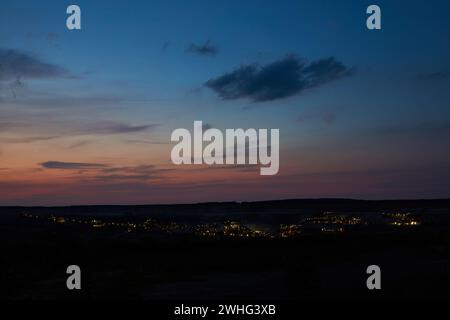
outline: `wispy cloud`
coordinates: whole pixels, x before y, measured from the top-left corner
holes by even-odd
[[[187,52],[193,53],[202,56],[215,56],[219,52],[218,51],[217,47],[211,44],[210,39],[203,44],[198,44],[192,43],[187,46],[186,51]]]
[[[50,161],[46,161],[48,162],[40,163],[40,164],[43,168],[48,169],[72,170],[77,169],[84,169],[82,170],[91,169],[96,169],[108,167],[104,164],[92,163],[82,163],[70,162]]]
[[[312,62],[308,64],[294,55],[290,55],[285,58],[274,62],[265,66],[260,66],[256,64],[242,66],[231,72],[207,81],[205,85],[214,91],[224,100],[231,100],[245,98],[258,102],[269,101],[289,97],[302,92],[307,89],[318,87],[331,81],[351,75],[354,71],[332,57]]]
[[[3,131],[5,131],[16,128],[20,128],[26,126],[26,124],[25,122],[15,121],[9,121],[8,120],[0,122],[0,132]]]
[[[116,134],[133,133],[145,131],[153,128],[157,126],[156,124],[136,125],[131,125],[123,123],[109,122],[92,122],[94,123],[80,124],[76,130],[83,134]]]
[[[70,149],[74,149],[87,145],[91,143],[91,141],[85,140],[83,141],[79,141],[71,144],[66,148]]]
[[[31,137],[9,138],[0,138],[0,142],[7,143],[13,143],[11,144],[18,143],[28,143],[42,141],[46,141],[58,138],[58,136],[33,136]]]
[[[148,180],[161,179],[165,177],[164,174],[173,170],[169,168],[163,168],[153,165],[121,166],[116,166],[100,163],[60,162],[62,161],[49,161],[39,164],[42,168],[56,170],[75,170],[81,174],[80,179],[92,182],[99,182],[103,183],[108,182],[133,181],[138,181],[143,182]]]
[[[170,41],[165,41],[162,46],[161,49],[163,52],[166,52],[170,45]]]
[[[256,171],[260,169],[260,165],[250,165],[252,164],[242,165],[235,164],[233,165],[214,165],[204,168],[199,168],[199,170],[211,169],[212,170],[233,170],[243,172],[252,172]]]
[[[14,109],[8,109],[4,110],[0,110],[0,132],[9,132],[15,139],[9,139],[9,142],[20,142],[16,135],[22,136],[27,135],[31,138],[23,138],[24,140],[36,138],[36,140],[41,140],[62,137],[68,137],[94,135],[124,135],[138,133],[152,130],[159,126],[159,124],[151,123],[129,123],[112,120],[101,120],[95,121],[95,117],[87,118],[82,118],[71,115],[70,113],[53,111],[49,112],[25,112]],[[85,138],[79,140],[89,140]]]
[[[171,142],[153,141],[149,140],[135,139],[131,139],[126,141],[129,143],[138,144],[158,145],[166,145],[171,144]]]
[[[54,64],[48,63],[33,55],[27,52],[24,52],[13,49],[0,48],[0,81],[8,81],[18,79],[40,79],[64,77],[70,76],[68,70],[63,67]]]
[[[111,167],[105,168],[99,172],[100,173],[92,178],[98,181],[118,182],[119,181],[145,181],[150,180],[159,179],[163,178],[165,173],[172,171],[174,169],[160,168],[154,165],[140,165],[136,166],[116,167]]]
[[[297,118],[298,123],[302,123],[308,120],[315,120],[317,119],[327,125],[332,125],[336,122],[337,116],[336,112],[331,111],[327,111],[327,112],[304,113]]]
[[[401,134],[410,136],[411,135],[422,135],[430,134],[438,136],[446,136],[450,135],[450,123],[447,122],[437,123],[421,122],[423,123],[419,123],[408,125],[388,125],[380,127],[369,129],[370,133],[376,133],[390,135],[401,135]]]
[[[417,77],[418,79],[423,80],[432,80],[430,81],[437,80],[443,80],[450,79],[450,72],[445,72],[439,71],[441,72],[424,73],[418,74]]]

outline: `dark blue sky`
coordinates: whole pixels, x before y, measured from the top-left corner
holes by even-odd
[[[178,202],[169,193],[170,187],[189,188],[189,182],[194,181],[211,193],[187,193],[181,201],[226,200],[297,197],[336,196],[374,198],[450,197],[450,152],[448,139],[450,135],[450,2],[446,1],[200,1],[75,1],[82,9],[82,31],[66,30],[66,7],[73,2],[3,0],[0,13],[0,88],[0,145],[2,190],[17,190],[0,199],[0,203],[66,203],[107,202],[117,185],[98,178],[104,173],[87,174],[93,190],[102,186],[104,191],[96,200],[77,190],[81,177],[69,170],[43,168],[40,164],[50,161],[101,164],[123,169],[121,187],[131,191],[118,202]],[[278,176],[268,180],[236,174],[241,190],[217,173],[194,178],[184,171],[167,174],[160,170],[170,168],[170,131],[180,127],[191,128],[194,120],[201,120],[217,128],[280,128],[282,166]],[[366,7],[376,3],[382,8],[382,31],[369,31],[366,27]],[[133,168],[148,164],[155,169],[141,180],[131,178]],[[54,201],[52,197],[61,185],[71,186]],[[237,82],[241,85],[240,90],[232,89]]]

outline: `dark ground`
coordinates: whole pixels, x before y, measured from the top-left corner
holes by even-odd
[[[81,298],[104,299],[172,299],[176,300],[233,299],[263,299],[344,298],[450,298],[450,229],[446,228],[386,234],[307,236],[297,239],[223,240],[204,240],[187,237],[178,238],[171,241],[159,241],[149,237],[117,236],[102,232],[94,233],[83,233],[58,226],[43,229],[30,226],[20,227],[0,226],[1,299],[66,299]],[[77,292],[67,290],[65,285],[67,265],[78,264],[82,270],[82,290]],[[380,265],[382,272],[382,291],[374,292],[366,289],[366,267],[372,264]]]
[[[313,213],[332,209],[352,212],[411,209],[430,220],[419,227],[402,229],[369,228],[361,232],[325,235],[321,234],[304,235],[293,239],[205,239],[186,234],[162,238],[143,233],[127,233],[108,230],[95,230],[73,226],[24,222],[18,216],[26,208],[0,208],[0,298],[16,300],[33,299],[137,299],[185,301],[219,300],[224,301],[248,300],[275,301],[313,299],[402,299],[407,298],[450,299],[450,225],[450,200],[417,201],[291,200],[283,202],[209,204],[170,206],[127,206],[48,208],[29,208],[25,210],[38,214],[53,212],[70,214],[99,215],[125,213],[127,217],[141,216],[151,212],[155,215],[187,220],[197,217],[213,216],[222,218],[232,212],[241,212],[241,218],[255,211],[258,220],[278,223],[280,211],[291,214],[299,211]],[[373,264],[380,265],[382,274],[382,291],[369,291],[366,287],[366,267]],[[82,271],[82,291],[69,291],[66,287],[66,267],[74,264],[80,266]]]

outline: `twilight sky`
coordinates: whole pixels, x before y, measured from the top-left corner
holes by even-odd
[[[450,197],[450,3],[444,0],[416,1],[300,1],[226,0],[204,1],[43,1],[2,0],[0,12],[0,205],[132,204],[331,197],[374,199]],[[170,134],[176,127],[192,130],[193,120],[202,120],[209,128],[280,128],[280,170],[277,176],[260,176],[258,167],[237,167],[174,166],[170,159]],[[382,31],[369,31],[366,27],[366,7],[375,3],[382,8]],[[69,31],[66,27],[66,7],[77,3],[82,9],[82,31]]]

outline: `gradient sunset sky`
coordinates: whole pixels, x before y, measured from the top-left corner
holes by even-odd
[[[368,199],[421,198],[450,198],[450,1],[266,1],[262,0],[166,1],[43,1],[2,0],[0,11],[0,205],[142,204],[217,201],[243,201],[294,198],[342,197]],[[192,129],[194,120],[202,120],[205,126],[219,128],[280,128],[280,170],[277,176],[261,176],[257,167],[174,166],[170,159],[170,133],[177,128]],[[382,8],[382,31],[369,31],[366,27],[366,7],[376,3]],[[66,7],[71,4],[80,5],[82,13],[82,31],[69,31],[66,27]]]

